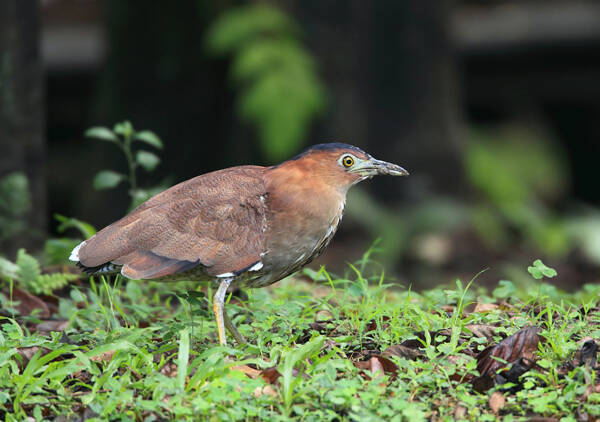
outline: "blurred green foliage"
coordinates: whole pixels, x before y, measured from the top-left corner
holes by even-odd
[[[523,126],[507,126],[490,130],[475,129],[471,130],[464,161],[467,179],[474,189],[480,193],[480,200],[473,206],[472,217],[473,223],[481,238],[490,246],[496,249],[506,248],[511,241],[510,231],[515,230],[529,242],[545,254],[560,256],[568,252],[570,245],[564,219],[553,211],[548,203],[562,195],[569,184],[569,176],[561,155],[550,138],[542,133]]]
[[[562,194],[569,181],[566,169],[557,150],[552,147],[552,142],[533,130],[517,125],[493,130],[472,129],[464,160],[466,173],[470,183],[498,207],[506,210],[515,205],[543,199],[552,199]]]
[[[567,219],[565,224],[570,237],[587,259],[596,264],[600,265],[600,212],[596,209],[586,209]]]
[[[78,279],[78,274],[62,273],[42,274],[40,265],[37,259],[27,253],[24,249],[20,249],[17,254],[16,262],[12,262],[4,258],[0,257],[0,277],[5,280],[9,280],[16,281],[19,286],[25,290],[37,295],[41,294],[50,295],[53,291],[61,288],[67,285],[70,280]]]
[[[293,20],[281,10],[265,4],[253,4],[229,10],[216,21],[208,31],[207,40],[208,48],[216,55],[227,55],[232,56],[231,77],[239,92],[237,108],[240,117],[255,126],[258,132],[261,148],[267,158],[274,161],[280,161],[299,149],[311,122],[325,109],[326,101],[325,89],[317,74],[314,61],[309,53],[298,41],[300,30]]]
[[[84,240],[89,238],[96,233],[96,229],[90,224],[74,218],[70,218],[56,213],[53,217],[60,223],[56,230],[60,233],[63,234],[72,228],[82,236],[76,237],[69,237],[51,238],[46,241],[44,249],[44,263],[48,265],[58,265],[70,263],[68,258],[72,250],[80,243]]]
[[[26,175],[21,172],[14,172],[0,178],[0,244],[4,241],[17,235],[27,230],[27,222],[25,216],[31,207],[31,198],[28,181]]]
[[[557,207],[570,187],[569,172],[562,152],[548,133],[520,125],[510,125],[501,127],[471,128],[462,156],[465,180],[471,189],[470,200],[437,195],[406,203],[396,207],[386,207],[358,187],[350,192],[347,209],[348,218],[365,229],[373,239],[381,236],[378,258],[386,268],[401,259],[418,259],[420,269],[450,265],[466,251],[472,251],[480,245],[484,247],[476,253],[482,265],[495,265],[506,276],[521,284],[530,277],[517,266],[496,259],[536,253],[547,258],[560,259],[579,251],[589,263],[600,264],[600,213],[595,208]],[[464,241],[470,242],[468,246],[459,245]]]

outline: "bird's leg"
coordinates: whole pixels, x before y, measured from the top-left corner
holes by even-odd
[[[220,283],[216,293],[213,298],[213,311],[215,315],[220,345],[225,346],[227,345],[225,329],[225,321],[228,321],[229,319],[224,317],[224,302],[226,293],[229,286],[233,279],[234,278],[229,277],[227,278],[219,279]],[[230,320],[228,324],[231,324]]]
[[[235,339],[236,341],[239,345],[247,343],[246,342],[246,341],[242,334],[238,331],[229,317],[226,311],[224,309],[223,314],[225,326]]]

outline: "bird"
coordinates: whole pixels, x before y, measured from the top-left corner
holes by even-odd
[[[345,143],[325,143],[312,146],[291,159],[270,167],[243,165],[210,172],[177,184],[147,200],[121,219],[107,226],[74,248],[69,258],[89,275],[120,274],[129,279],[167,281],[189,280],[214,283],[216,289],[212,303],[220,345],[227,345],[225,327],[240,345],[247,341],[233,324],[224,308],[227,291],[233,287],[257,288],[272,284],[294,273],[322,254],[336,232],[344,212],[347,191],[355,184],[378,175],[407,176],[408,172],[398,165],[376,159],[359,148]]]

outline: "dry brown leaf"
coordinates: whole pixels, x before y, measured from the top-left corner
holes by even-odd
[[[590,337],[585,337],[578,342],[580,347],[575,354],[574,358],[563,362],[558,369],[558,374],[564,375],[579,366],[585,366],[596,367],[598,349],[598,345],[596,341]]]
[[[44,319],[50,318],[50,312],[48,307],[45,302],[38,297],[33,295],[26,291],[19,288],[15,288],[12,293],[12,300],[20,302],[15,307],[21,316],[27,316],[32,314],[34,310],[38,309],[41,310],[37,313],[37,317]]]
[[[276,367],[272,367],[274,368],[268,368],[262,371],[260,375],[265,381],[271,384],[276,384],[278,379],[281,375],[278,371]]]
[[[38,352],[40,348],[38,346],[35,346],[31,347],[27,347],[17,348],[17,352],[22,358],[22,362],[21,366],[24,368],[34,355]]]
[[[326,310],[320,310],[315,313],[315,322],[319,323],[323,323],[330,322],[334,320],[333,314],[330,311]]]
[[[383,373],[388,374],[394,377],[397,375],[398,369],[397,365],[387,358],[382,356],[372,356],[368,361],[364,361],[352,362],[357,368],[362,370],[361,375],[367,379],[371,379],[370,374],[374,374],[376,377]]]
[[[538,327],[527,327],[501,341],[497,344],[484,349],[477,357],[478,362],[477,369],[482,377],[491,377],[499,370],[507,365],[501,361],[509,362],[513,362],[521,358],[523,358],[534,361],[540,340]]]
[[[177,376],[177,365],[173,363],[167,363],[161,367],[159,371],[160,373],[164,375],[172,378]]]
[[[377,321],[373,319],[369,322],[365,328],[365,332],[369,332],[376,331],[377,329]],[[390,325],[388,322],[390,318],[388,317],[390,316],[384,316],[382,317],[381,328],[383,330],[388,329]]]
[[[35,326],[34,330],[40,332],[58,332],[65,331],[68,326],[69,320],[47,320],[40,323]]]
[[[372,357],[369,361],[370,370],[372,374],[376,377],[384,375],[384,369],[382,364],[380,360],[376,357]]]
[[[457,420],[465,419],[467,411],[467,408],[463,406],[459,405],[457,405],[454,412],[454,419]]]
[[[264,395],[268,395],[274,397],[278,395],[275,389],[270,385],[265,385],[267,386],[260,387],[260,386],[255,389],[253,393],[254,397],[258,398]]]
[[[494,303],[482,303],[478,302],[475,307],[473,311],[473,313],[478,313],[489,312],[494,310],[499,309],[499,305]]]
[[[393,345],[384,350],[382,356],[386,357],[395,356],[413,360],[423,357],[423,353],[419,350],[414,348],[408,347],[401,345]]]
[[[109,362],[111,361],[113,357],[115,352],[114,350],[109,350],[111,351],[104,352],[98,355],[94,356],[91,357],[90,360],[96,362]]]
[[[483,338],[490,340],[495,336],[497,331],[497,327],[492,325],[482,324],[468,324],[464,326],[472,333],[474,337]]]
[[[233,371],[239,371],[251,378],[254,379],[258,378],[261,374],[262,371],[249,367],[251,366],[245,365],[238,365],[236,366],[232,366],[230,369]]]
[[[494,391],[491,395],[489,399],[489,406],[493,413],[497,415],[500,410],[504,407],[506,399],[502,393],[498,391]]]

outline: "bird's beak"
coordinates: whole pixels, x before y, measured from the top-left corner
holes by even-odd
[[[351,169],[351,172],[360,174],[366,177],[371,177],[377,175],[405,176],[409,175],[408,171],[398,165],[373,158],[368,159],[370,160],[365,160],[358,163]]]

